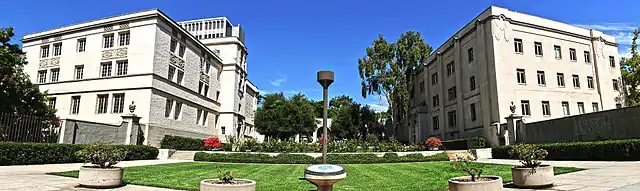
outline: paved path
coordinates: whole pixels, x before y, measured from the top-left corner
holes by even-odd
[[[618,162],[596,161],[543,161],[543,164],[549,164],[555,166],[574,167],[588,169],[582,171],[555,176],[555,183],[553,187],[544,189],[538,189],[536,190],[577,191],[640,191],[640,162]],[[487,159],[482,159],[478,162],[505,164],[519,164],[517,160]],[[535,189],[525,189],[505,188],[505,191],[532,191]]]
[[[57,172],[77,170],[78,168],[84,164],[78,163],[71,163],[67,164],[57,164],[35,165],[0,166],[0,191],[40,191],[63,190],[83,191],[88,190],[93,190],[95,189],[76,188],[77,183],[77,179],[73,178],[63,177],[44,174],[50,172]],[[118,164],[118,166],[124,167],[149,165],[182,162],[188,162],[184,160],[140,160],[138,161],[125,161]],[[122,191],[170,191],[170,189],[166,189],[142,186],[134,185],[127,185],[122,187],[113,189],[107,189],[105,190]]]

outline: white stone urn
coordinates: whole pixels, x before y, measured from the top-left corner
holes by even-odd
[[[122,185],[123,169],[119,167],[115,167],[103,168],[91,166],[82,166],[79,171],[79,175],[78,180],[80,186],[92,188],[109,188],[118,187]]]
[[[256,189],[256,182],[252,180],[242,179],[233,179],[231,184],[223,183],[218,179],[206,179],[200,182],[200,191],[255,191]]]
[[[548,165],[541,165],[534,168],[519,167],[517,166],[512,168],[512,176],[513,182],[516,187],[523,188],[533,188],[548,187],[553,185],[554,181],[554,171],[552,166]]]
[[[483,176],[479,177],[480,180],[475,181],[471,181],[471,177],[469,176],[460,177],[452,178],[448,180],[448,190],[451,191],[502,191],[503,187],[502,178],[498,176]]]

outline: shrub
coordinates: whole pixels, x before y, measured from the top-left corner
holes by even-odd
[[[259,152],[261,151],[260,145],[254,140],[252,139],[250,139],[246,141],[241,143],[240,150],[240,151],[244,151]]]
[[[551,160],[574,160],[597,161],[635,161],[640,160],[640,139],[630,139],[628,140],[613,140],[607,141],[585,142],[556,143],[546,144],[537,144],[538,147],[547,151],[548,153],[546,159]],[[515,146],[511,145],[509,146],[498,146],[492,148],[492,158],[505,159],[516,159],[509,155],[509,151]]]
[[[441,142],[443,147],[448,150],[460,150],[477,149],[484,148],[486,142],[484,138],[482,137],[477,137],[473,138],[469,138],[463,139],[451,140],[443,141]]]
[[[470,165],[472,161],[475,161],[476,159],[474,156],[468,155],[464,157],[458,157],[457,160],[453,161],[452,163],[455,169],[457,169],[465,172],[471,176],[471,181],[476,181],[476,178],[480,177],[483,171],[483,170],[479,168],[473,167]]]
[[[211,137],[213,138],[209,138],[205,140],[204,141],[204,147],[209,149],[210,150],[219,150],[221,147],[222,146],[220,140],[216,137]]]
[[[231,145],[227,143],[221,143],[222,147],[220,148],[224,151],[231,151],[232,149]]]
[[[116,147],[112,145],[108,145],[104,143],[96,143],[85,146],[85,148],[77,152],[76,154],[79,158],[83,159],[85,163],[90,163],[97,167],[102,168],[109,168],[121,161],[125,159],[127,153],[125,149]]]
[[[419,153],[413,153],[409,154],[403,156],[406,158],[411,159],[420,159],[424,158],[424,155]]]
[[[426,147],[431,148],[440,148],[438,147],[442,146],[442,142],[439,138],[435,137],[429,137],[426,141],[425,143]]]
[[[206,150],[206,147],[204,145],[204,141],[203,139],[199,139],[189,138],[177,136],[166,135],[162,140],[161,143],[161,148],[166,149],[187,150]]]
[[[125,150],[127,154],[124,160],[126,161],[131,160],[153,160],[157,158],[158,152],[159,152],[157,148],[149,146],[137,145],[112,145],[118,148],[121,148]]]
[[[397,153],[385,153],[383,156],[383,158],[397,158],[399,157]]]
[[[284,153],[273,157],[269,155],[263,154],[237,153],[221,154],[223,153],[213,153],[197,152],[194,158],[195,161],[220,162],[241,163],[260,163],[283,164],[317,164],[321,163],[321,157],[315,157],[317,158],[302,154],[290,154]],[[414,162],[441,161],[448,161],[449,159],[445,152],[426,157],[419,153],[420,157],[409,155],[410,156],[394,157],[389,157],[394,155],[391,153],[386,157],[378,157],[374,154],[329,154],[327,157],[328,162],[334,164],[359,164],[382,163]]]
[[[308,155],[302,154],[295,154],[283,153],[273,157],[273,159],[276,163],[285,164],[311,164],[320,163],[317,158]]]
[[[529,168],[533,168],[538,166],[542,163],[539,161],[543,159],[548,155],[547,151],[538,148],[537,146],[529,144],[517,144],[519,145],[514,145],[510,151],[509,152],[510,156],[511,156],[520,160],[520,161],[523,165],[523,167]]]
[[[229,170],[219,170],[219,172],[218,179],[222,182],[226,184],[231,184],[231,182],[234,178],[233,172]]]

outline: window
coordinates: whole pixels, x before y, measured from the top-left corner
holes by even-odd
[[[557,85],[560,87],[565,87],[565,83],[564,74],[562,73],[557,73]]]
[[[434,85],[438,83],[438,73],[436,72],[432,74],[431,76],[432,82],[431,80],[432,84],[433,85]]]
[[[522,100],[521,103],[521,107],[522,115],[530,116],[531,114],[530,109],[530,105],[528,100]]]
[[[534,42],[534,48],[536,57],[537,56],[542,56],[543,54],[542,46],[541,42]]]
[[[474,59],[474,53],[473,48],[469,48],[468,51],[468,62],[472,62]]]
[[[561,105],[562,103],[563,114],[566,116],[570,115],[570,107],[568,102],[562,102]]]
[[[612,82],[613,88],[616,92],[617,91],[619,90],[619,86],[618,81],[617,79],[613,79]]]
[[[594,89],[594,86],[593,77],[589,76],[587,76],[587,84],[589,89]]]
[[[435,106],[439,106],[439,95],[436,95],[432,97],[432,104],[435,108]]]
[[[516,39],[518,38],[514,39],[514,42],[515,52],[518,53],[522,54],[523,52],[523,46],[522,39]]]
[[[112,63],[110,62],[103,62],[105,63],[101,63],[100,76],[101,77],[107,77],[111,76],[112,67]]]
[[[590,52],[588,51],[584,51],[584,55],[585,63],[591,63],[591,61]]]
[[[579,77],[578,75],[572,75],[573,81],[573,86],[576,88],[580,88],[580,84]]]
[[[177,83],[181,85],[182,85],[182,83],[184,75],[184,71],[180,70],[178,70],[176,78],[176,83]]]
[[[71,109],[70,111],[72,115],[80,113],[79,112],[80,103],[80,99],[81,97],[79,96],[72,96],[71,99]]]
[[[96,108],[96,113],[100,114],[105,113],[107,113],[108,107],[108,94],[103,94],[101,95],[97,95]]]
[[[609,56],[609,60],[610,64],[611,67],[615,67],[615,58],[613,56]]]
[[[204,83],[203,82],[199,82],[198,86],[199,84],[198,89],[198,94],[201,94],[203,89]]]
[[[573,61],[577,61],[577,57],[576,50],[573,48],[571,48],[569,49],[570,53],[570,60]]]
[[[173,119],[177,120],[181,119],[182,105],[182,103],[180,102],[176,102],[175,105]]]
[[[517,80],[518,84],[526,84],[526,80],[525,71],[524,69],[517,69]]]
[[[471,103],[473,104],[470,104],[470,111],[471,121],[475,121],[477,120],[476,111],[476,107],[475,103]]]
[[[39,71],[38,72],[38,83],[46,83],[47,70],[41,70]]]
[[[168,118],[170,117],[173,110],[173,100],[169,99],[166,100],[165,111],[165,117]]]
[[[171,81],[173,81],[173,76],[174,78],[176,68],[172,66],[169,66],[167,79]]]
[[[456,87],[454,86],[448,89],[448,100],[451,101],[455,99],[456,99],[457,95],[456,94]]]
[[[598,112],[599,110],[599,104],[597,102],[593,102],[592,105],[593,112]]]
[[[202,125],[205,126],[209,123],[207,121],[208,113],[207,111],[199,110],[198,111],[198,125]]]
[[[56,100],[57,101],[55,97],[50,97],[52,98],[49,98],[48,106],[51,108],[55,109],[56,107],[55,108],[56,104]]]
[[[76,67],[75,65],[74,74],[74,79],[78,80],[79,79],[83,79],[83,72],[84,66],[82,65],[77,65]]]
[[[50,46],[48,45],[43,45],[45,46],[41,46],[41,58],[47,58],[49,55],[49,50]]]
[[[454,73],[455,73],[455,71],[454,62],[451,62],[446,65],[447,72],[447,76],[449,76]]]
[[[420,92],[424,92],[425,91],[424,82],[425,81],[421,81],[419,84],[420,88],[419,86],[420,90]]]
[[[185,45],[180,45],[179,50],[179,55],[180,57],[184,57],[185,49],[186,49]]]
[[[550,106],[549,101],[542,101],[542,112],[543,116],[549,116],[550,114]]]
[[[538,84],[541,85],[546,85],[546,81],[544,71],[537,71],[537,76]]]
[[[203,96],[208,97],[208,95],[209,85],[206,84],[204,85]]]
[[[561,47],[557,45],[554,45],[554,54],[556,59],[561,59],[562,57],[561,51]]]
[[[470,87],[470,91],[472,91],[476,89],[476,83],[475,76],[471,76],[469,80]]]
[[[57,44],[53,44],[53,56],[60,56],[61,54],[61,49],[62,43],[55,43]]]
[[[585,112],[584,107],[584,103],[582,102],[577,102],[578,109],[578,113],[580,114],[584,114]]]
[[[170,51],[171,53],[175,53],[177,46],[177,41],[173,39],[172,38],[170,45]]]
[[[119,46],[125,46],[129,45],[130,41],[130,32],[128,31],[124,32],[120,32],[119,35]]]
[[[124,60],[120,61],[117,61],[116,75],[126,75],[128,70],[128,60]]]
[[[453,111],[448,112],[448,126],[451,127],[455,127],[456,125],[457,119],[457,115],[455,110]]]
[[[60,70],[59,68],[54,68],[56,69],[51,69],[50,80],[52,82],[57,82],[59,80],[59,76]]]
[[[113,94],[113,104],[112,113],[123,113],[124,109],[124,105],[125,95],[124,93],[119,93],[117,94]]]
[[[77,52],[84,52],[86,49],[86,38],[81,38],[83,39],[78,39],[77,42]]]
[[[114,45],[114,35],[112,34],[108,34],[103,36],[103,48],[112,48]]]
[[[220,91],[216,91],[216,95],[215,100],[218,101],[220,93]]]
[[[223,135],[227,133],[225,133],[226,129],[225,126],[222,126],[221,129],[221,134],[223,134]]]
[[[196,124],[199,125],[201,124],[201,121],[203,110],[199,109],[197,109],[197,117]]]
[[[432,122],[433,130],[438,130],[439,128],[439,120],[438,116],[434,116],[433,118],[432,116]]]
[[[620,103],[616,104],[616,107],[617,109],[622,108],[622,104],[618,104]]]
[[[242,104],[238,104],[238,111],[241,111],[242,109]]]

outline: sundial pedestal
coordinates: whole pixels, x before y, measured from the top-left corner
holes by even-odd
[[[344,167],[336,165],[326,164],[321,164],[317,165],[312,165],[304,169],[304,177],[310,182],[317,186],[318,191],[333,191],[333,185],[346,177],[346,171]]]

